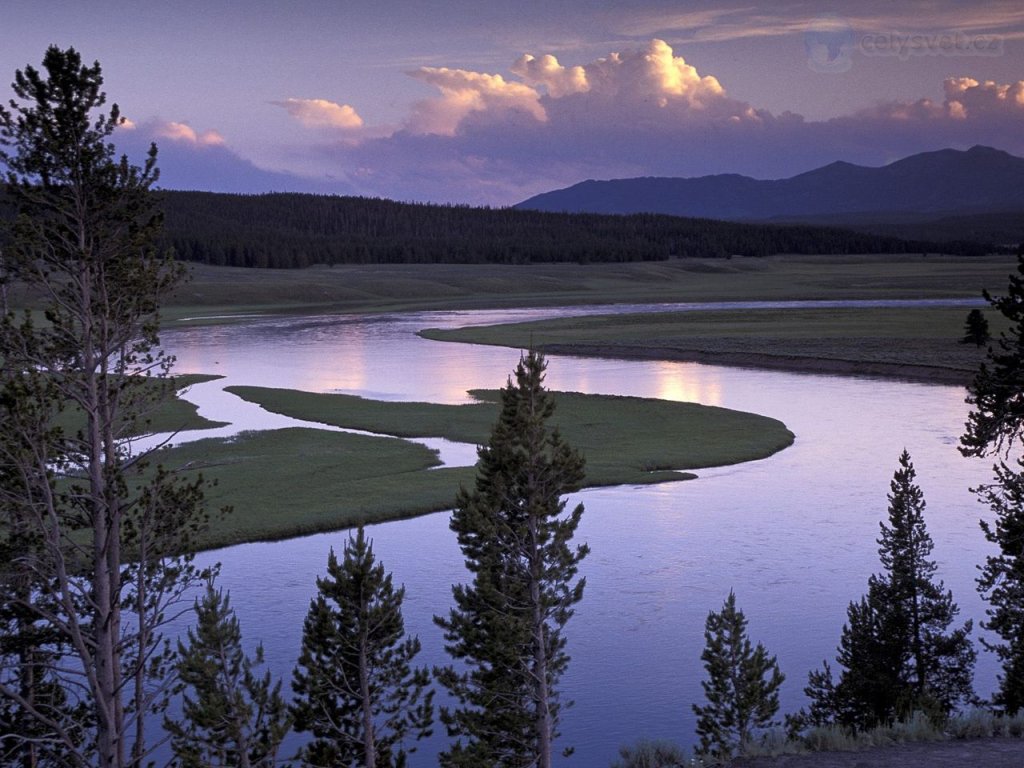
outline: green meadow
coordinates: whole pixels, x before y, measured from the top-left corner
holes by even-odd
[[[280,538],[403,517],[451,508],[459,485],[473,483],[474,468],[439,468],[435,452],[400,437],[440,437],[477,444],[484,443],[499,413],[496,391],[473,391],[479,402],[463,405],[381,402],[351,396],[254,387],[231,387],[227,390],[274,412],[320,423],[398,436],[378,437],[302,428],[246,433],[234,438],[203,440],[161,452],[160,463],[190,475],[197,472],[216,484],[207,492],[211,508],[229,505],[235,510],[225,517],[214,516],[202,545],[208,547],[244,541]],[[554,422],[587,459],[586,485],[643,484],[688,479],[694,475],[676,471],[762,459],[792,444],[793,436],[778,420],[727,409],[641,398],[557,393]]]
[[[822,371],[889,374],[924,380],[960,383],[968,381],[985,355],[985,348],[961,343],[967,308],[849,308],[679,312],[570,318],[454,329],[427,329],[420,334],[430,339],[537,349],[545,352],[614,357],[670,359]],[[998,313],[986,312],[995,333],[1000,328]]]
[[[197,406],[182,398],[189,386],[221,378],[217,375],[193,374],[183,374],[165,378],[146,378],[140,399],[152,407],[142,412],[138,421],[128,430],[133,438],[146,434],[208,429],[225,426],[226,422],[212,421],[199,415]],[[75,407],[70,407],[58,414],[57,423],[66,433],[73,433],[84,426],[84,414]]]
[[[1014,256],[961,257],[934,255],[885,255],[736,257],[729,259],[682,259],[660,262],[584,265],[572,263],[510,265],[413,264],[391,265],[344,265],[288,270],[219,267],[189,264],[192,279],[164,303],[165,326],[238,320],[254,314],[284,314],[486,308],[651,302],[980,297],[983,287],[998,293],[1005,288],[1007,275],[1015,268]]]

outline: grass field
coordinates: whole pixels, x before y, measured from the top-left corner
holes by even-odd
[[[155,405],[135,426],[131,433],[132,437],[147,434],[208,429],[226,426],[226,422],[216,422],[199,416],[197,406],[183,399],[182,395],[192,385],[222,377],[215,375],[193,374],[182,374],[164,379],[156,378],[146,379],[147,397],[152,397]],[[84,426],[84,416],[82,412],[72,407],[60,413],[57,422],[67,433],[72,433]]]
[[[364,436],[314,429],[293,428],[289,429],[243,433],[235,438],[201,440],[160,452],[159,462],[166,468],[178,471],[193,480],[196,473],[215,484],[206,489],[207,508],[212,511],[231,505],[234,511],[224,516],[213,513],[207,530],[198,537],[197,546],[203,549],[243,542],[280,539],[316,532],[342,529],[364,523],[412,516],[450,507],[460,482],[472,482],[473,468],[435,468],[439,463],[434,452],[421,445],[394,438]]]
[[[288,429],[253,433],[225,440],[203,440],[166,451],[161,457],[163,465],[201,473],[218,484],[208,492],[212,508],[231,504],[235,511],[223,519],[214,518],[202,546],[299,535],[451,508],[459,483],[472,484],[473,468],[438,468],[435,453],[406,440],[346,434],[309,429]],[[693,476],[671,470],[723,465],[764,458],[790,445],[794,436],[776,419],[726,409],[638,398],[556,393],[557,412],[553,421],[587,459],[587,486],[675,481]],[[381,402],[350,396],[253,387],[229,387],[230,391],[275,412],[321,423],[407,437],[437,436],[477,444],[484,443],[498,414],[497,392],[474,392],[481,402],[459,406],[422,403]]]
[[[985,349],[961,342],[967,310],[960,308],[845,308],[837,309],[807,309],[685,312],[571,318],[446,330],[428,329],[421,334],[433,339],[526,348],[531,345],[542,351],[587,355],[671,359],[833,372],[872,373],[943,382],[966,383],[984,357]],[[987,312],[994,332],[1000,328],[998,313]]]
[[[915,256],[780,256],[760,258],[688,259],[660,262],[585,265],[573,264],[489,265],[352,265],[291,270],[264,270],[191,265],[192,280],[163,305],[166,325],[226,320],[253,314],[436,309],[721,300],[979,297],[983,288],[1001,292],[1016,261],[1010,256],[973,257]]]

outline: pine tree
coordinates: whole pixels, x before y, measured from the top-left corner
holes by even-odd
[[[900,468],[895,472],[889,496],[889,525],[880,524],[879,555],[887,576],[891,619],[906,635],[905,675],[911,690],[910,706],[947,717],[958,704],[967,703],[973,697],[972,682],[975,654],[968,637],[973,623],[969,620],[960,628],[950,629],[960,611],[942,581],[933,581],[938,567],[932,558],[933,542],[924,521],[925,502],[908,452],[904,450],[899,459]]]
[[[486,446],[480,448],[476,484],[472,491],[461,488],[451,522],[473,578],[471,583],[452,587],[455,605],[447,618],[434,618],[444,630],[448,653],[465,666],[438,670],[438,678],[458,703],[458,708],[442,711],[442,719],[456,742],[441,758],[442,766],[550,767],[562,705],[557,684],[569,662],[563,630],[583,592],[584,580],[577,578],[578,565],[588,552],[586,545],[570,546],[584,508],[580,505],[566,515],[563,495],[581,487],[584,461],[549,424],[555,408],[551,394],[542,386],[546,364],[542,355],[532,351],[522,358],[501,394],[501,413]]]
[[[999,635],[1000,643],[982,639],[982,645],[996,653],[1002,665],[998,690],[992,701],[1008,715],[1015,715],[1024,709],[1024,555],[1020,544],[1024,539],[1024,461],[1019,461],[1020,472],[1013,472],[1004,463],[996,468],[996,484],[982,488],[982,497],[995,514],[994,524],[983,520],[981,524],[987,540],[998,547],[998,553],[987,557],[978,580],[979,590],[988,603],[987,620],[982,623],[983,628]]]
[[[970,343],[980,347],[987,343],[990,338],[990,331],[988,322],[981,310],[977,309],[972,309],[968,314],[965,322],[963,339],[961,339],[962,343]]]
[[[994,521],[981,521],[981,526],[988,541],[998,546],[998,553],[987,557],[978,581],[979,591],[989,604],[982,627],[999,635],[1000,642],[981,641],[985,647],[995,651],[1002,664],[999,689],[993,701],[1007,713],[1017,713],[1024,705],[1024,549],[1020,546],[1024,532],[1024,458],[1021,453],[1024,442],[1024,247],[1018,247],[1017,272],[1009,276],[1007,295],[995,298],[985,291],[985,298],[1010,323],[980,367],[968,391],[967,401],[972,407],[959,448],[965,456],[1001,456],[994,469],[995,482],[975,489],[981,500],[989,505],[995,517]]]
[[[968,636],[972,628],[970,620],[958,628],[950,629],[960,611],[941,581],[933,581],[938,566],[929,558],[934,546],[923,519],[925,504],[909,454],[904,450],[889,489],[889,524],[880,523],[879,554],[885,573],[870,576],[867,595],[849,605],[836,660],[843,669],[838,682],[832,685],[831,672],[812,672],[805,692],[812,700],[811,714],[805,719],[814,725],[827,721],[862,730],[909,716],[919,710],[937,720],[945,719],[957,706],[973,700],[972,681],[975,653]]]
[[[160,633],[185,593],[202,576],[190,565],[190,536],[203,521],[201,484],[179,485],[168,472],[144,473],[145,457],[132,455],[124,440],[145,431],[146,415],[170,389],[153,385],[167,374],[171,363],[157,348],[159,300],[180,283],[184,271],[156,248],[163,218],[151,189],[158,177],[155,145],[140,168],[117,156],[109,138],[123,121],[116,105],[107,107],[100,64],[84,65],[78,51],[50,46],[43,59],[43,73],[30,66],[15,72],[14,99],[0,107],[0,164],[6,168],[4,204],[10,204],[17,216],[0,218],[4,228],[3,276],[37,296],[45,323],[5,307],[0,330],[0,525],[31,544],[0,563],[2,600],[21,609],[20,627],[46,627],[45,654],[20,652],[19,669],[0,669],[0,700],[46,732],[43,738],[32,727],[5,734],[8,739],[46,745],[65,765],[117,767],[143,764],[150,752],[147,723],[168,704],[171,659]],[[48,680],[74,692],[74,718],[37,707],[42,698],[25,694],[14,681]]]
[[[254,670],[263,664],[263,647],[259,644],[252,659],[243,652],[240,624],[230,605],[229,596],[214,588],[212,582],[207,584],[205,596],[195,602],[196,628],[188,630],[187,644],[178,643],[177,673],[183,690],[182,719],[164,721],[180,768],[273,768],[278,765],[277,754],[291,723],[287,705],[281,693],[281,681],[274,682],[269,671],[260,676]]]
[[[847,611],[847,622],[843,628],[836,661],[843,670],[833,691],[832,700],[835,709],[828,720],[856,730],[865,730],[880,724],[893,722],[910,711],[911,696],[904,672],[906,654],[906,628],[902,622],[903,617],[891,604],[889,584],[883,579],[873,574],[869,579],[867,593],[858,601],[850,602]],[[825,710],[825,703],[815,702],[819,711]]]
[[[981,364],[968,390],[967,403],[972,406],[961,441],[960,450],[965,456],[982,456],[1001,453],[1019,445],[1024,437],[1024,256],[1018,256],[1017,272],[1009,276],[1007,295],[995,298],[985,290],[984,297],[1005,319],[1009,325],[988,353],[987,360]]]
[[[405,765],[406,756],[416,749],[403,744],[410,735],[416,740],[430,735],[433,718],[433,692],[429,690],[429,674],[425,668],[413,669],[410,664],[421,648],[418,638],[406,638],[401,608],[405,590],[393,588],[391,575],[375,560],[371,543],[361,527],[356,536],[347,539],[341,564],[331,549],[326,577],[317,579],[318,594],[313,600],[304,623],[302,649],[293,678],[295,729],[313,734],[314,740],[301,751],[305,765],[324,767],[383,768]]]
[[[743,613],[736,608],[735,594],[731,591],[721,611],[708,613],[705,631],[706,646],[701,656],[708,677],[702,683],[707,705],[693,705],[693,711],[698,716],[697,733],[700,739],[698,754],[716,759],[727,759],[747,751],[756,731],[765,729],[777,724],[773,719],[779,710],[778,690],[785,678],[779,670],[775,656],[769,657],[762,644],[752,645],[746,631],[747,621]]]

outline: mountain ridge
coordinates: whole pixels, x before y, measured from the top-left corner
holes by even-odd
[[[943,215],[1024,211],[1024,159],[988,146],[976,145],[966,150],[944,149],[912,155],[879,167],[862,166],[839,160],[785,179],[763,180],[737,174],[719,174],[696,177],[661,177],[651,176],[611,180],[587,180],[566,188],[536,195],[513,206],[518,209],[556,212],[622,214],[651,213],[741,221],[801,221],[803,217],[812,217],[874,214],[877,220],[888,215],[925,214]]]

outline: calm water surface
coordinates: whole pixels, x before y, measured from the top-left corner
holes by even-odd
[[[794,446],[767,460],[701,472],[698,481],[662,485],[588,490],[575,495],[587,507],[578,534],[593,550],[581,569],[587,580],[586,594],[567,630],[573,659],[561,687],[577,704],[566,713],[560,746],[575,745],[576,755],[561,764],[583,768],[609,765],[621,745],[645,736],[693,744],[694,721],[690,706],[701,699],[703,624],[709,610],[718,610],[731,588],[749,621],[749,633],[776,655],[787,678],[781,694],[783,712],[801,707],[807,671],[834,655],[847,603],[865,592],[867,576],[877,569],[878,523],[886,516],[888,484],[904,446],[912,455],[928,505],[926,514],[941,574],[967,618],[981,619],[984,608],[974,590],[975,567],[989,551],[976,522],[985,511],[967,489],[988,480],[988,462],[962,459],[955,447],[967,412],[962,388],[654,361],[617,361],[551,356],[547,384],[554,389],[684,400],[757,412],[780,419],[797,435]],[[468,388],[501,386],[520,355],[509,349],[427,341],[414,335],[420,328],[503,322],[566,314],[566,310],[404,314],[382,317],[345,316],[258,320],[246,324],[164,332],[165,347],[178,356],[177,372],[221,373],[225,379],[194,387],[189,397],[210,417],[233,422],[222,435],[244,428],[274,428],[295,422],[259,410],[221,391],[227,384],[250,384],[358,394],[381,399],[465,402]],[[287,676],[297,656],[303,618],[331,547],[342,549],[344,532],[268,544],[241,545],[203,555],[203,561],[218,561],[248,641],[262,641],[272,668]],[[446,513],[370,527],[376,553],[406,590],[406,628],[422,638],[422,664],[445,663],[441,634],[430,619],[451,606],[450,585],[467,577]],[[977,676],[977,692],[987,696],[995,682],[995,663],[982,653]],[[445,739],[438,734],[413,757],[413,766],[431,766]],[[441,454],[447,462],[473,463],[474,449],[448,445]]]

